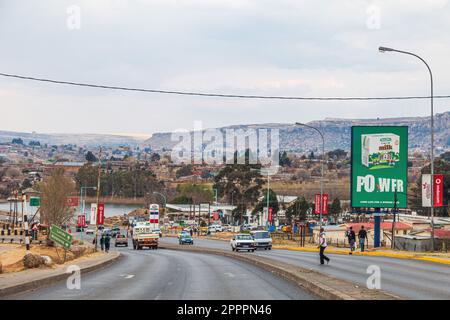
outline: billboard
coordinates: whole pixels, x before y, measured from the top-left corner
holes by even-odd
[[[408,156],[408,126],[353,126],[351,138],[351,203],[352,207],[387,208],[394,208],[395,191],[397,191],[397,208],[407,208],[407,178]]]

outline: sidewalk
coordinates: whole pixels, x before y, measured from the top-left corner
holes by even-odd
[[[353,251],[353,255],[371,256],[380,257],[386,257],[402,259],[406,259],[426,261],[443,264],[450,265],[450,253],[437,253],[415,252],[393,250],[385,248],[375,249],[371,248],[366,251],[362,252],[358,251]],[[312,246],[300,247],[293,245],[273,245],[273,249],[278,249],[298,251],[307,252],[319,252],[318,246]],[[341,254],[348,255],[350,251],[348,248],[339,248],[331,246],[328,246],[326,250],[327,253]]]
[[[29,269],[19,272],[0,274],[0,297],[16,294],[26,291],[50,285],[57,282],[65,279],[74,272],[66,273],[68,267],[75,265],[79,267],[82,274],[104,267],[116,261],[121,256],[119,252],[111,252],[107,254],[101,253],[97,253],[72,260],[62,265],[57,265],[52,268],[45,268]]]
[[[353,255],[359,255],[379,257],[384,257],[404,259],[418,260],[450,265],[450,253],[438,253],[414,252],[393,250],[385,248],[373,249],[375,248],[369,248],[365,252],[355,251],[354,250]],[[294,244],[290,245],[282,244],[274,244],[272,248],[277,249],[308,252],[320,252],[316,245],[309,244],[305,247],[300,247]],[[343,254],[348,255],[349,253],[349,248],[341,248],[330,246],[328,246],[326,250],[327,253]],[[213,236],[199,236],[194,235],[194,238],[206,239],[220,241],[229,241],[228,239],[220,238]],[[176,235],[164,235],[171,237],[176,237]]]

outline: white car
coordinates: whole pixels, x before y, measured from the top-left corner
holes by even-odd
[[[87,235],[91,234],[94,235],[95,233],[95,229],[93,228],[88,228],[87,230],[86,228],[85,234]]]
[[[269,232],[264,230],[260,230],[256,231],[252,231],[251,233],[255,241],[256,247],[257,248],[263,248],[266,250],[271,250],[272,248],[272,240],[271,236]]]
[[[233,252],[234,251],[245,250],[254,252],[256,248],[256,244],[254,238],[249,234],[237,234],[231,239],[230,244]]]
[[[213,224],[215,225],[211,225],[208,227],[208,231],[211,232],[223,232],[223,229],[221,225]]]

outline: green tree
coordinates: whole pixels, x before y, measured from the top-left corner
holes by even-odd
[[[31,188],[32,186],[32,184],[28,178],[25,178],[22,183],[22,186],[21,186],[23,190],[28,189],[26,188]]]
[[[158,153],[152,153],[151,158],[150,156],[150,161],[152,162],[156,162],[160,161],[161,157]]]
[[[177,193],[181,196],[190,199],[191,203],[197,204],[204,203],[208,203],[213,201],[214,195],[213,190],[209,187],[199,184],[179,184],[177,187]]]
[[[276,193],[271,189],[269,189],[269,207],[272,208],[272,212],[273,216],[276,216],[280,208]],[[262,212],[263,208],[267,206],[267,192],[264,192],[264,196],[262,200],[258,202],[252,212],[252,214],[256,214],[258,212]]]
[[[96,162],[97,160],[97,159],[94,154],[90,151],[87,152],[85,157],[86,161],[91,162]]]
[[[186,176],[189,176],[193,174],[193,169],[192,165],[188,164],[189,165],[184,165],[179,169],[178,169],[176,173],[176,177],[178,178]]]
[[[291,223],[293,219],[297,219],[301,221],[302,221],[306,220],[307,214],[308,208],[309,210],[309,205],[304,196],[300,198],[297,198],[295,202],[290,206],[286,209],[286,215],[288,219]]]
[[[280,155],[279,164],[283,167],[290,167],[292,163],[291,159],[288,156],[286,151],[282,152],[284,153],[280,153]]]
[[[54,224],[60,226],[67,223],[73,216],[73,213],[66,203],[66,198],[75,192],[73,181],[64,175],[64,169],[57,169],[52,171],[51,175],[47,177],[38,185],[38,189],[42,192],[42,199],[40,208],[41,222],[49,225]]]
[[[233,217],[236,219],[242,220],[242,216],[248,208],[254,205],[258,200],[262,186],[264,183],[260,172],[261,166],[257,164],[248,164],[248,159],[249,153],[247,149],[245,164],[236,164],[237,154],[235,152],[235,160],[233,164],[228,164],[218,172],[214,179],[214,183],[213,188],[217,190],[218,197],[227,199],[230,204],[233,197],[233,203],[238,207],[233,212]]]
[[[335,222],[336,222],[342,210],[340,200],[337,198],[335,198],[332,203],[329,207],[329,212],[334,221]]]
[[[435,208],[435,216],[449,216],[450,214],[449,200],[450,196],[450,162],[437,158],[434,163],[434,174],[444,174],[443,189],[443,202],[444,206],[439,208]],[[421,195],[422,189],[422,181],[421,177],[417,180],[416,185],[411,188],[412,194],[408,196],[409,203],[411,209],[416,211],[420,214],[427,215],[430,209],[422,207],[422,199]],[[430,163],[422,168],[421,173],[424,174],[430,174]]]

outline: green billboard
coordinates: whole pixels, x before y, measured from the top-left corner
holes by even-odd
[[[397,200],[397,208],[407,208],[407,194],[408,144],[408,126],[353,126],[351,138],[351,159],[352,163],[351,168],[351,207],[383,208],[393,208],[395,197]]]

